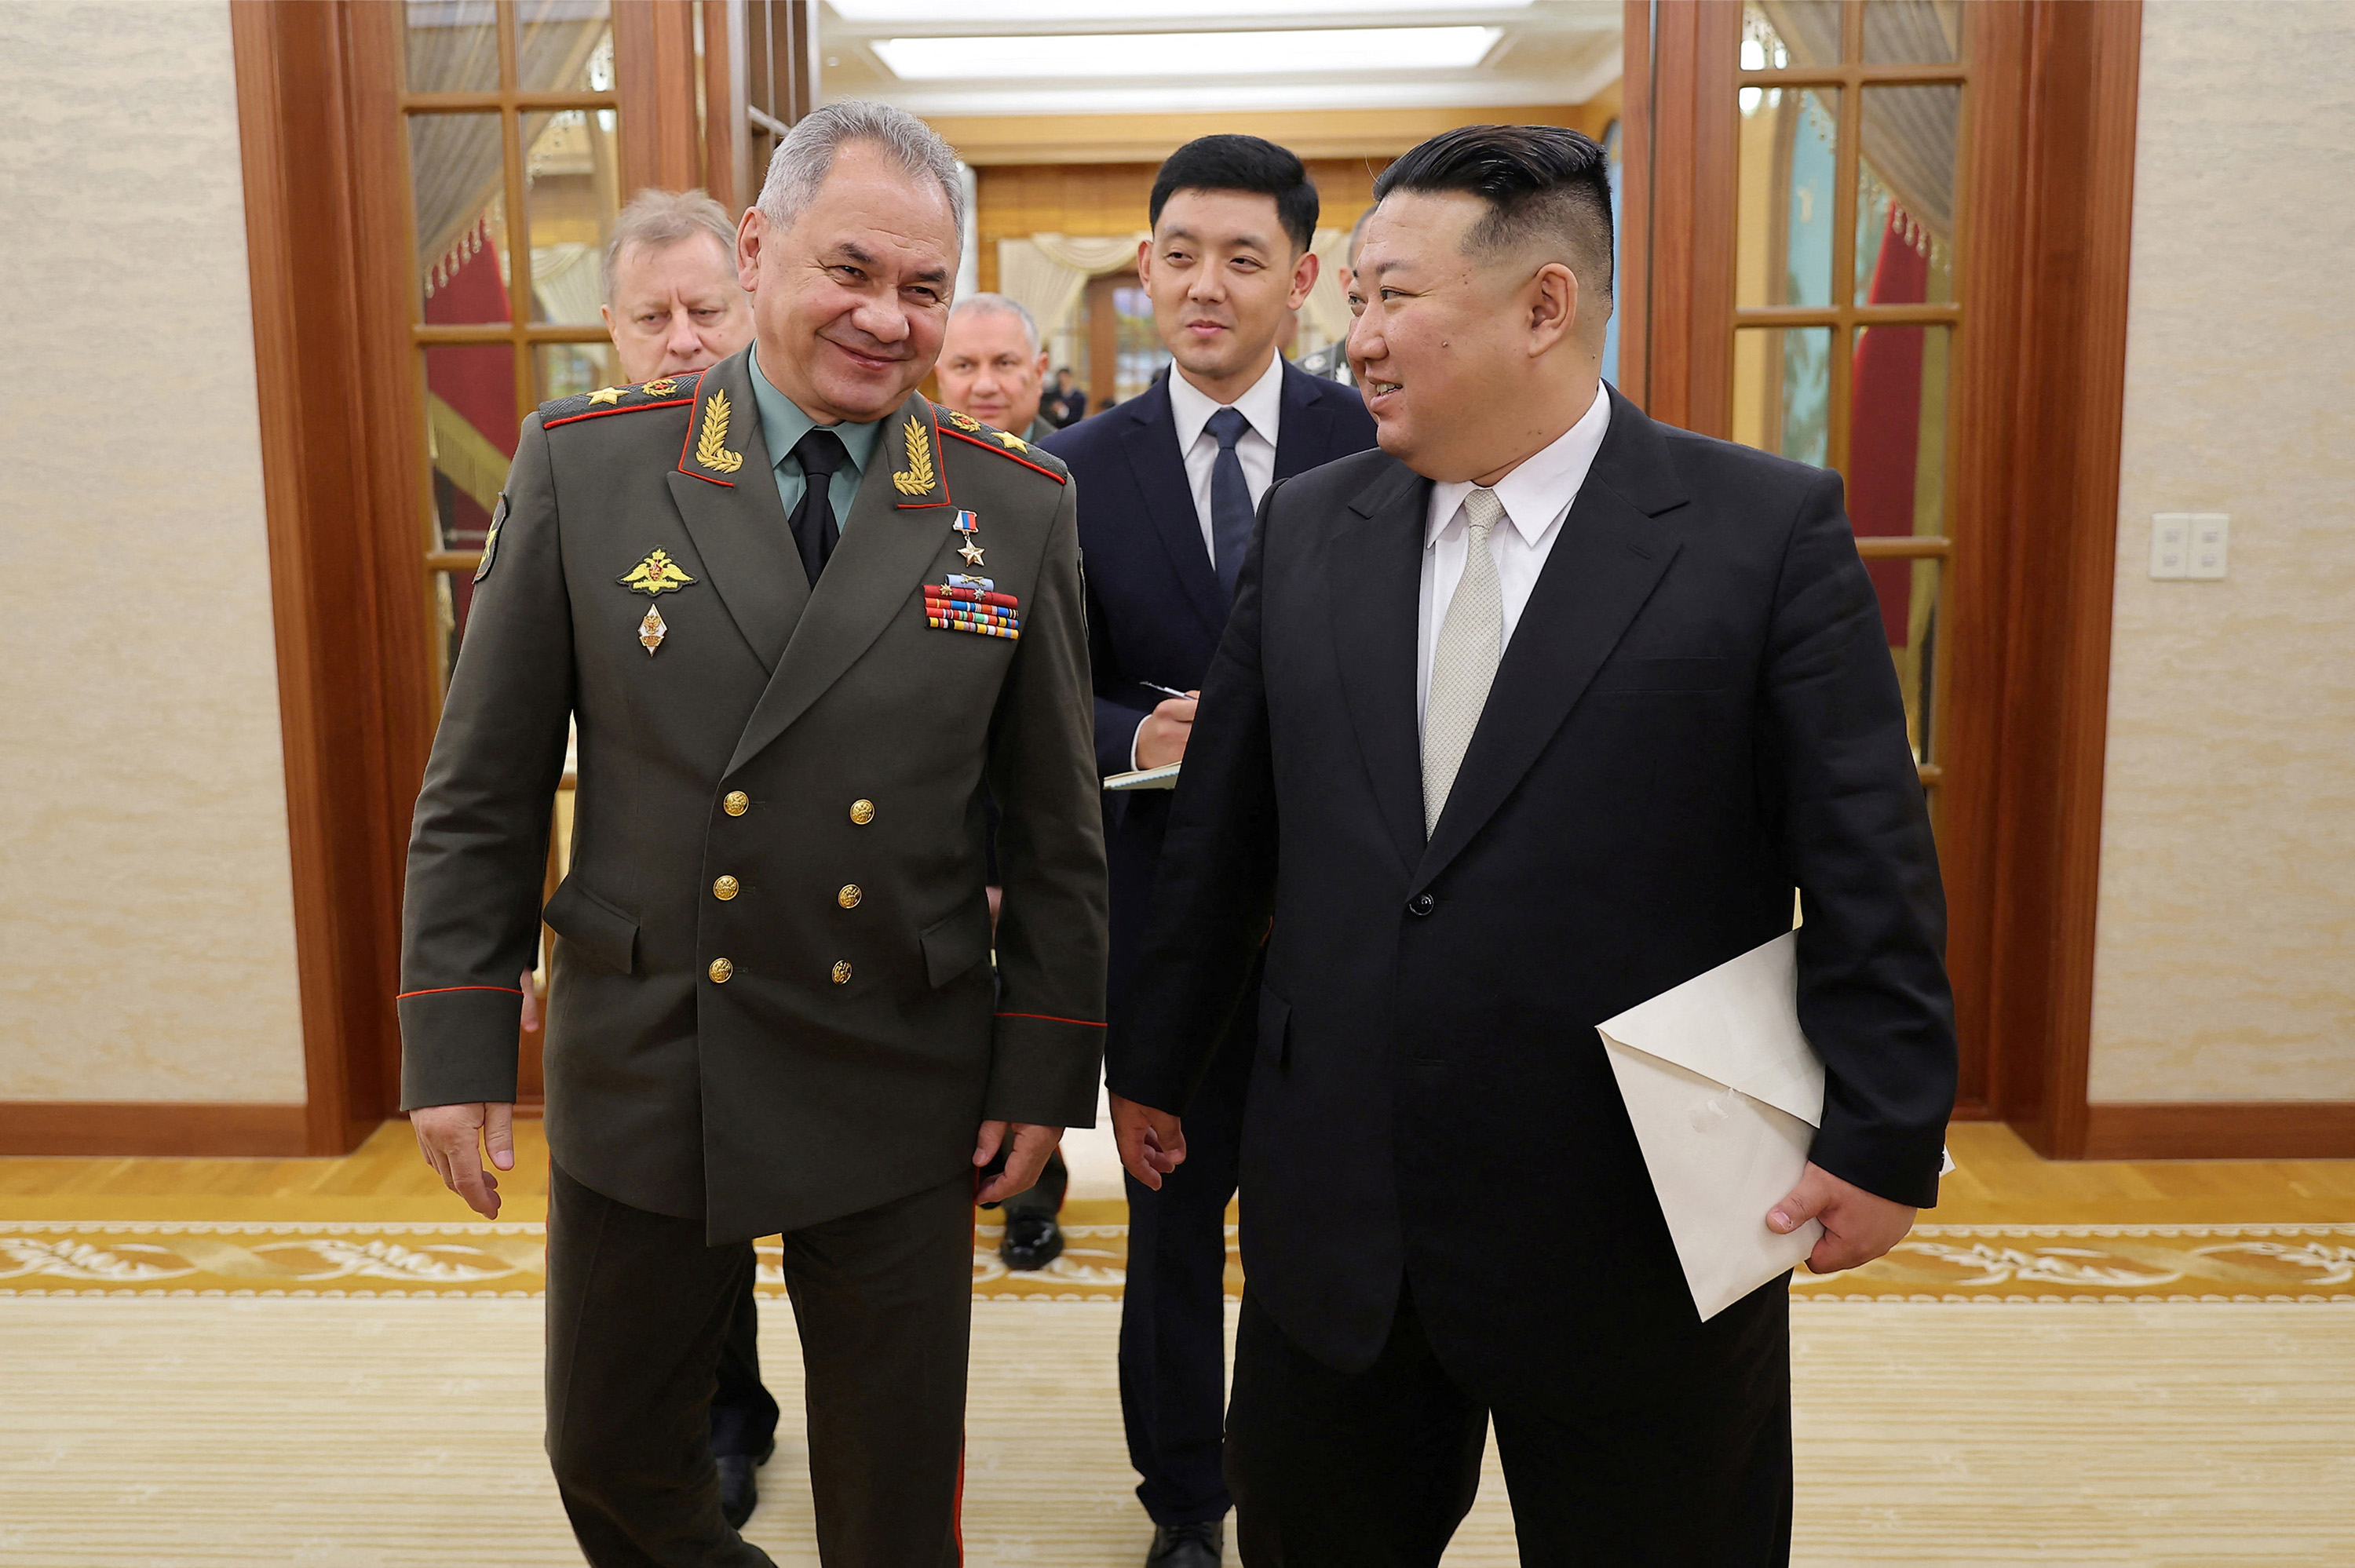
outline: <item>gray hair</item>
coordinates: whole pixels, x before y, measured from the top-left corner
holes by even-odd
[[[658,251],[703,233],[717,238],[732,267],[737,231],[725,208],[704,190],[667,191],[650,187],[640,190],[618,215],[602,260],[602,300],[613,304],[617,264],[624,250],[634,246]]]
[[[821,106],[794,123],[773,151],[757,206],[768,221],[780,230],[788,229],[824,184],[841,148],[851,142],[868,142],[881,147],[911,179],[931,178],[943,193],[956,233],[963,237],[965,213],[964,194],[955,154],[947,143],[921,120],[897,108],[871,101],[847,100]]]
[[[1032,313],[1019,302],[1000,293],[980,292],[959,301],[951,312],[949,320],[953,322],[959,316],[973,313],[1011,315],[1018,320],[1034,354],[1042,348],[1040,334]]]

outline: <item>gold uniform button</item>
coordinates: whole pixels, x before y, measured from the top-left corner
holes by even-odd
[[[852,966],[847,960],[837,960],[832,967],[831,977],[834,983],[839,985],[847,983],[852,977],[853,970]]]
[[[723,957],[716,959],[709,964],[708,972],[711,980],[715,983],[726,983],[732,976],[735,968],[730,960]]]
[[[862,799],[854,801],[849,808],[850,820],[857,825],[868,825],[875,817],[875,807],[870,800]]]
[[[723,809],[730,816],[741,816],[746,813],[750,805],[749,796],[741,790],[730,791],[723,799]]]
[[[863,897],[862,890],[856,885],[846,885],[838,891],[837,901],[843,909],[851,909],[858,906]]]
[[[733,900],[741,889],[739,879],[732,875],[720,875],[712,885],[713,896],[721,901]]]

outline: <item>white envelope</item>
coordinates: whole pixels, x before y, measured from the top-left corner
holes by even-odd
[[[1806,1258],[1823,1230],[1812,1219],[1788,1236],[1776,1235],[1765,1224],[1766,1212],[1798,1183],[1824,1104],[1824,1067],[1801,1032],[1796,1011],[1796,933],[1787,933],[1598,1025],[1700,1317],[1704,1321]]]

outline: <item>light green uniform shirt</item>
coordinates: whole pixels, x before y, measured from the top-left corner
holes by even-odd
[[[772,458],[778,495],[789,518],[805,491],[805,480],[798,460],[793,454],[794,445],[817,423],[769,381],[759,366],[757,346],[747,358],[764,443]],[[849,461],[836,470],[829,482],[828,498],[838,529],[846,524],[865,469],[871,460],[880,427],[880,420],[860,424],[845,422],[829,427],[841,441]]]

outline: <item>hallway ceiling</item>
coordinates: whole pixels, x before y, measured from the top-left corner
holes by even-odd
[[[1584,102],[1620,75],[1622,5],[1615,0],[1433,0],[1389,6],[1336,0],[1143,0],[1117,6],[1103,0],[1003,0],[984,5],[933,0],[820,0],[822,95],[881,99],[923,116],[1030,115],[1455,107]]]

